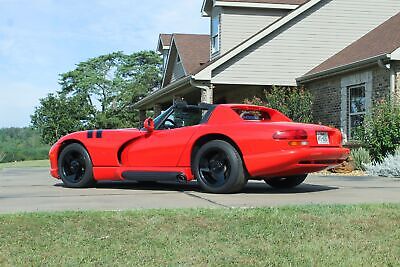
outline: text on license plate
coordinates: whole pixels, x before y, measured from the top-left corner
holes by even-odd
[[[328,145],[330,144],[328,132],[317,132],[317,140],[318,144],[323,145]]]

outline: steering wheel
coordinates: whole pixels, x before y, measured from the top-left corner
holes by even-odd
[[[164,128],[171,129],[176,128],[177,126],[175,122],[171,119],[166,119],[164,122]],[[166,124],[167,122],[171,123],[173,127],[167,126]]]

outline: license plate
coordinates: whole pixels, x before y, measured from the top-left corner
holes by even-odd
[[[317,140],[318,144],[323,145],[328,145],[330,144],[328,132],[317,132]]]

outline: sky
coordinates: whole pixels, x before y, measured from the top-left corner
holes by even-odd
[[[175,0],[171,1],[161,0],[8,0],[0,0],[0,128],[30,126],[30,116],[34,111],[34,107],[39,105],[39,99],[59,89],[58,80],[60,74],[74,69],[75,64],[90,58],[116,51],[121,51],[128,53],[143,50],[155,50],[159,33],[208,33],[208,19],[201,17],[200,12],[202,0]]]

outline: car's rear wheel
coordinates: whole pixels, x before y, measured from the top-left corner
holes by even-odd
[[[63,182],[66,187],[77,188],[82,188],[89,187],[93,186],[95,182],[93,176],[93,166],[89,155],[86,149],[82,145],[75,143],[66,146],[61,152],[59,156],[58,164],[59,174]]]
[[[236,149],[229,143],[221,140],[214,140],[205,144],[199,149],[194,158],[192,167],[195,177],[200,185],[205,191],[213,193],[233,193],[242,190],[246,183],[246,179],[242,160],[240,155]]]
[[[264,179],[265,182],[272,187],[282,189],[292,188],[297,186],[304,182],[307,177],[307,174],[303,174],[301,175],[292,176],[286,177],[279,177]]]

